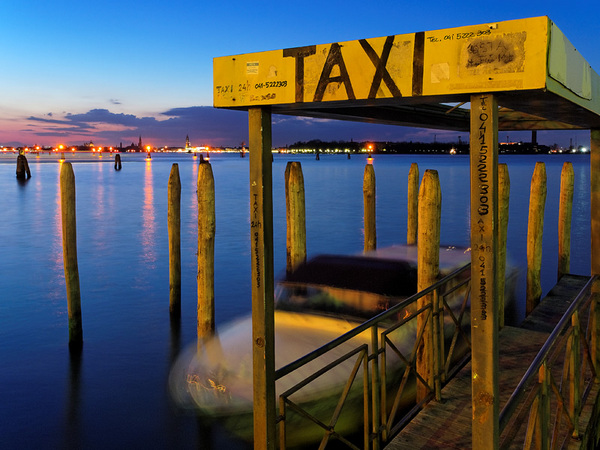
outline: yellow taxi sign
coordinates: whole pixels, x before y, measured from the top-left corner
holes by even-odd
[[[549,20],[547,16],[503,22],[318,45],[214,58],[214,107],[240,107],[361,100],[368,101],[406,97],[435,96],[450,96],[482,92],[528,89],[544,89],[546,79],[546,59],[549,36]]]

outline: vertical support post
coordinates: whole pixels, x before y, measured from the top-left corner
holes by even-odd
[[[181,184],[179,174],[178,163],[173,163],[168,183],[168,225],[169,247],[169,308],[171,316],[180,317],[181,311],[181,259],[180,236],[180,214],[181,192]]]
[[[590,176],[591,182],[590,198],[591,218],[591,275],[600,274],[600,129],[592,129],[591,134]],[[600,284],[596,283],[592,288],[593,297],[592,304],[592,343],[592,358],[595,363],[596,373],[600,374]]]
[[[544,162],[537,162],[534,171],[531,182],[528,225],[527,244],[527,269],[526,292],[526,315],[529,315],[538,304],[541,298],[542,291],[541,284],[541,271],[542,243],[544,220],[544,214],[547,188],[546,184],[546,171]]]
[[[115,156],[115,160],[114,167],[116,171],[121,170],[122,166],[120,154],[118,152]]]
[[[417,231],[418,209],[419,178],[419,169],[417,163],[412,163],[409,170],[407,196],[407,245],[415,245],[417,242]]]
[[[71,163],[66,162],[61,164],[60,179],[63,256],[65,277],[67,295],[68,317],[69,339],[69,348],[76,350],[81,349],[83,342],[82,321],[80,295],[80,287],[77,254],[76,223],[76,209],[75,178]]]
[[[418,207],[417,291],[423,290],[435,283],[439,274],[439,254],[441,207],[441,193],[438,172],[434,170],[426,170],[419,191]],[[427,305],[431,306],[430,310],[420,314],[417,318],[417,330],[423,330],[422,334],[423,338],[417,349],[417,371],[428,384],[430,388],[434,389],[433,350],[433,320],[437,320],[437,317],[433,318],[433,303],[436,299],[433,292],[417,300],[417,308],[420,309]],[[417,402],[424,400],[430,393],[429,388],[417,380]]]
[[[432,304],[432,315],[433,319],[432,323],[433,327],[432,332],[433,337],[432,344],[432,356],[433,354],[432,363],[433,383],[435,398],[439,403],[442,399],[441,394],[441,384],[445,377],[441,370],[443,365],[444,353],[444,338],[443,305],[443,299],[439,294],[439,290],[435,290],[433,293]]]
[[[197,291],[198,300],[197,313],[198,340],[214,334],[215,328],[214,297],[214,247],[216,223],[215,214],[215,192],[212,168],[208,160],[199,164],[197,184],[198,216],[198,258]]]
[[[510,185],[510,179],[507,164],[498,164],[498,252],[497,267],[498,271],[497,276],[498,288],[497,286],[498,308],[498,325],[500,329],[504,327],[505,319],[505,294],[506,256],[507,234],[509,215]]]
[[[276,416],[274,370],[274,292],[272,167],[271,138],[271,111],[266,108],[255,107],[249,109],[250,181],[250,197],[252,301],[252,313],[253,331],[252,335],[254,400],[254,449],[274,449],[276,444],[275,422]]]
[[[570,345],[569,376],[569,395],[568,406],[570,415],[574,418],[574,428],[572,434],[573,438],[579,438],[579,421],[580,411],[581,385],[580,381],[581,377],[581,356],[580,352],[581,338],[581,329],[580,324],[579,311],[575,311],[571,317],[572,327],[572,334],[568,340],[567,345]]]
[[[499,449],[498,357],[497,282],[498,212],[498,111],[497,99],[491,94],[471,95],[470,142],[471,206],[471,294],[472,386],[472,446],[473,450],[484,449]]]
[[[369,377],[369,373],[368,360],[369,356],[367,352],[362,358],[363,374],[363,406],[364,404],[363,413],[363,448],[368,450],[371,439],[369,431],[369,411],[367,406],[369,398],[369,387],[368,383]],[[387,427],[384,426],[381,434],[383,441],[387,440]],[[373,450],[378,450],[379,440],[375,440],[372,446]],[[381,406],[383,409],[383,396],[382,398]],[[385,382],[381,383],[381,377],[380,382],[385,388]],[[385,366],[383,361],[382,366],[382,371]],[[384,388],[381,392],[385,390]]]
[[[570,253],[571,231],[572,212],[574,188],[574,170],[571,162],[564,162],[561,173],[561,183],[558,226],[558,261],[557,280],[570,271]]]
[[[372,444],[372,449],[376,450],[380,449],[381,437],[382,408],[384,407],[381,402],[380,391],[381,393],[381,384],[378,353],[379,347],[379,334],[378,327],[371,327],[371,345],[369,358],[371,358],[371,381],[372,403],[372,433],[374,437]]]
[[[305,212],[305,195],[303,174],[300,162],[290,162],[286,164],[285,175],[286,213],[287,229],[287,256],[286,271],[289,275],[299,264],[306,262],[306,235]]]
[[[537,416],[536,436],[536,448],[541,449],[548,449],[550,440],[549,426],[550,418],[550,372],[547,361],[545,360],[539,370],[538,381],[540,385],[539,400],[539,408]]]
[[[364,251],[367,252],[376,249],[376,186],[375,173],[372,164],[367,164],[364,171],[363,184],[364,210]]]

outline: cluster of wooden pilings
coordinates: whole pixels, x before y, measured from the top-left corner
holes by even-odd
[[[441,196],[437,171],[426,170],[419,190],[419,169],[417,163],[412,163],[409,171],[407,191],[407,244],[412,245],[419,242],[432,241],[439,247],[439,234],[432,231],[440,229]],[[542,255],[542,243],[547,184],[545,164],[539,161],[535,166],[531,181],[527,239],[527,282],[526,295],[527,315],[531,312],[539,302],[542,294],[540,278]],[[572,163],[564,162],[561,174],[558,233],[558,279],[570,271],[570,242],[574,184],[574,173]],[[509,215],[510,179],[507,164],[498,164],[498,199],[499,205],[497,233],[499,242],[498,251],[498,269],[500,281],[505,279],[507,234]],[[375,176],[373,166],[368,164],[365,169],[363,189],[364,195],[364,209],[365,251],[374,250],[376,245],[375,204]],[[419,267],[437,259],[436,252],[423,248],[423,252],[419,252]],[[502,300],[504,296],[504,284],[500,283],[498,297]],[[499,326],[503,326],[503,301],[501,301]],[[423,289],[433,283],[425,283],[418,288]],[[423,255],[429,251],[433,252],[428,255]]]
[[[214,304],[214,266],[215,214],[215,200],[214,179],[210,163],[206,160],[200,160],[197,183],[198,217],[198,271],[197,275],[198,295],[198,339],[214,334],[215,327]],[[71,163],[64,161],[61,165],[60,178],[61,208],[63,243],[63,255],[68,309],[69,347],[74,350],[81,350],[83,343],[83,337],[80,288],[77,255],[75,193],[75,177]],[[169,254],[169,310],[172,318],[177,319],[181,316],[181,257],[180,214],[181,186],[178,163],[173,163],[168,182],[168,238]]]
[[[426,170],[419,187],[419,166],[414,162],[409,169],[407,192],[407,245],[418,245],[418,289],[422,290],[434,283],[439,273],[440,220],[442,195],[437,170]],[[210,163],[204,159],[199,165],[197,184],[198,218],[198,240],[197,307],[199,339],[212,335],[215,331],[214,296],[214,250],[216,226],[214,177]],[[66,162],[61,165],[60,179],[64,264],[68,306],[70,347],[80,348],[83,340],[76,238],[75,179],[71,164]],[[538,162],[535,167],[531,183],[527,240],[527,271],[526,310],[528,315],[538,303],[542,295],[540,279],[546,186],[545,163]],[[286,248],[287,252],[286,269],[288,274],[307,259],[304,181],[300,162],[288,162],[285,171],[286,220],[287,224]],[[181,272],[180,217],[181,186],[178,163],[172,165],[168,183],[169,283],[169,309],[172,317],[179,317],[181,313]],[[569,271],[571,222],[574,182],[572,163],[565,162],[562,168],[559,215],[558,278]],[[509,203],[510,181],[506,164],[500,164],[498,169],[499,189],[498,197],[499,207],[497,232],[499,237],[498,258],[498,279],[504,281]],[[364,219],[364,252],[376,249],[376,183],[374,166],[370,163],[365,166],[363,181]],[[499,327],[504,326],[504,282],[498,282],[499,313]]]

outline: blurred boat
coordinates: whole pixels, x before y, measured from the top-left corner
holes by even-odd
[[[417,246],[397,245],[357,255],[322,255],[314,257],[277,284],[275,311],[275,367],[279,369],[326,344],[417,292]],[[216,419],[243,439],[252,440],[252,420],[253,390],[251,340],[252,336],[252,321],[249,315],[220,328],[217,336],[189,349],[179,357],[172,369],[170,377],[171,392],[178,405],[196,410],[202,416]],[[322,422],[327,423],[354,363],[346,360],[300,390],[290,397]],[[366,331],[277,381],[276,388],[278,396],[326,365],[336,360],[361,344],[372,345],[370,332]],[[356,380],[350,397],[336,426],[337,431],[360,430],[363,410],[362,381]],[[440,251],[440,279],[470,262],[470,249],[457,247],[443,247]],[[287,415],[288,445],[297,445],[320,439],[324,431],[300,418],[292,425]],[[399,328],[392,337],[402,352],[407,355],[412,351],[417,333],[417,320],[411,320]],[[385,364],[391,371],[388,381],[398,383],[406,366],[392,353]],[[449,301],[457,317],[461,308],[461,300]],[[463,319],[465,333],[470,331],[470,317],[468,313]],[[411,391],[404,402],[414,402],[414,381]],[[401,311],[396,318],[408,316],[411,311]],[[460,352],[464,355],[468,348],[465,344]],[[468,270],[462,276],[469,278]],[[386,327],[382,324],[380,334]]]

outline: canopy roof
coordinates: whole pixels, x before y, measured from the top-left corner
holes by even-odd
[[[465,131],[469,131],[469,110],[461,107],[475,93],[494,93],[500,106],[499,130],[585,129],[600,128],[600,79],[596,73],[549,18],[541,17],[350,41],[214,58],[214,106],[235,109],[270,106],[273,113]]]

